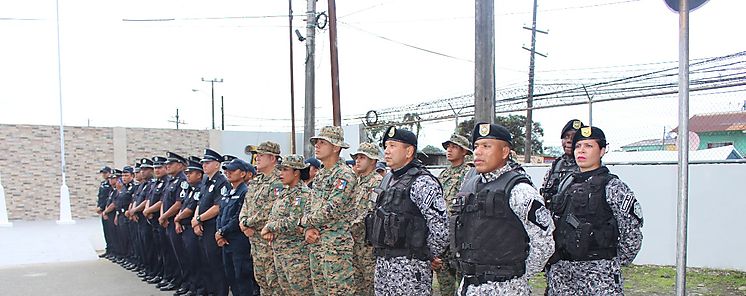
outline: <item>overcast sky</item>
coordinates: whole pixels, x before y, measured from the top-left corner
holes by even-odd
[[[287,17],[287,1],[120,1],[60,0],[60,28],[63,112],[65,125],[121,126],[170,128],[177,108],[188,129],[210,128],[210,85],[200,79],[221,78],[225,81],[215,85],[216,97],[225,96],[227,129],[234,130],[289,130],[289,87]],[[337,2],[339,21],[339,49],[342,118],[346,118],[374,110],[474,92],[474,1],[357,0]],[[678,17],[660,0],[539,0],[538,27],[550,33],[538,36],[537,51],[549,54],[548,58],[537,57],[537,82],[580,79],[595,75],[619,76],[620,66],[650,64],[642,67],[675,66],[678,55]],[[5,0],[0,2],[0,123],[59,124],[55,0]],[[746,1],[716,0],[691,13],[690,48],[692,59],[724,55],[746,50],[742,29],[746,27]],[[497,87],[527,84],[529,55],[521,46],[530,46],[530,31],[521,28],[531,23],[532,1],[496,1],[496,67]],[[594,124],[613,131],[611,143],[619,144],[661,134],[664,128],[676,127],[676,96],[650,103],[637,101],[598,104],[594,111]],[[331,123],[328,29],[317,32],[317,127]],[[559,129],[571,117],[587,120],[587,106],[536,111],[535,117],[546,129],[545,145],[556,145]],[[302,131],[303,115],[305,44],[295,40],[295,87],[297,128]],[[738,109],[744,98],[741,91],[713,101],[692,103],[693,113]],[[438,145],[452,131],[453,121],[424,125],[421,143]],[[294,0],[295,20],[293,26],[305,34],[304,16],[306,1]],[[130,22],[122,19],[175,19],[161,22]],[[446,57],[407,47],[403,43],[451,56]],[[326,11],[326,1],[318,1],[319,11]]]

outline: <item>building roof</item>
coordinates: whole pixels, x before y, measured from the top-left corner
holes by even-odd
[[[663,145],[663,144],[668,145],[675,145],[676,141],[676,139],[672,138],[666,138],[664,143],[662,144],[663,141],[663,139],[648,139],[639,141],[622,146],[620,147],[623,148],[635,147],[648,146],[659,146]]]
[[[742,131],[746,130],[746,111],[736,111],[732,112],[727,112],[713,113],[699,114],[692,116],[689,120],[689,130],[693,132],[733,131]],[[677,133],[678,127],[672,131]]]
[[[615,151],[606,153],[602,159],[604,163],[623,163],[646,162],[674,162],[678,160],[678,151],[647,151],[625,152],[619,152]],[[689,151],[689,161],[718,161],[730,159],[740,159],[744,157],[731,145],[721,147],[708,149]]]

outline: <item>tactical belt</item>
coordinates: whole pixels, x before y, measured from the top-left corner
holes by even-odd
[[[612,259],[617,256],[617,248],[605,248],[607,249],[589,250],[587,255],[582,258],[575,258],[566,251],[562,251],[560,256],[560,260],[569,261],[589,261],[605,259]]]
[[[374,255],[377,257],[391,258],[398,257],[406,257],[412,259],[416,259],[424,261],[428,261],[431,260],[428,249],[398,249],[378,248],[374,248]]]
[[[477,264],[459,261],[458,266],[459,271],[463,274],[465,278],[471,278],[473,282],[483,283],[490,281],[495,281],[500,282],[505,281],[522,276],[525,272],[525,264],[524,262],[514,265],[489,265]]]

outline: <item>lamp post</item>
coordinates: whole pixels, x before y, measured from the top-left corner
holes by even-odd
[[[209,80],[204,79],[206,78],[202,78],[200,79],[204,82],[210,82],[211,84],[211,90],[212,106],[211,111],[212,109],[211,115],[212,113],[212,129],[215,129],[215,101],[214,84],[217,83],[222,83],[224,79],[220,78],[221,79],[216,78]]]
[[[60,146],[61,150],[60,154],[61,162],[61,176],[62,184],[60,188],[60,213],[59,220],[57,220],[57,224],[75,224],[75,222],[71,216],[70,195],[68,186],[66,185],[65,164],[64,126],[63,125],[63,109],[61,73],[60,35],[59,22],[59,0],[56,0],[56,25],[58,74],[58,85],[60,112]]]

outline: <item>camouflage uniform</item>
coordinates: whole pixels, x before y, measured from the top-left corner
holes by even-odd
[[[510,193],[510,207],[522,223],[529,238],[529,254],[525,262],[525,274],[520,277],[501,282],[490,281],[481,285],[470,285],[465,288],[462,280],[458,295],[474,296],[479,295],[530,295],[529,278],[543,269],[547,261],[554,251],[554,242],[552,234],[554,225],[550,218],[546,220],[547,225],[540,226],[539,218],[532,220],[529,215],[534,201],[543,204],[543,199],[531,185],[524,183],[519,183],[513,187]],[[486,183],[494,181],[501,175],[516,169],[510,165],[506,165],[492,173],[480,174],[479,182]],[[545,211],[545,215],[550,215],[546,208],[540,207],[537,211]]]
[[[305,207],[311,195],[311,191],[303,182],[299,181],[295,186],[284,189],[279,199],[275,200],[265,228],[274,234],[274,240],[270,243],[274,256],[274,266],[277,274],[278,284],[285,295],[306,295],[312,290],[311,275],[309,264],[309,251],[303,234],[299,234],[296,230],[302,216]],[[283,166],[291,161],[290,156],[283,161]],[[303,157],[299,156],[299,165],[303,165]]]
[[[352,261],[352,252],[354,243],[350,231],[350,225],[354,217],[353,191],[356,185],[356,176],[341,158],[333,167],[329,168],[324,167],[319,171],[314,180],[313,196],[304,217],[302,224],[305,228],[314,228],[320,231],[320,241],[310,247],[310,262],[315,295],[352,295],[355,291]]]
[[[642,237],[641,227],[643,223],[642,212],[639,202],[635,198],[634,194],[625,183],[616,178],[609,180],[605,187],[606,201],[610,207],[618,224],[619,232],[617,256],[611,259],[604,259],[584,261],[571,261],[561,260],[551,265],[547,273],[548,295],[623,295],[623,282],[621,267],[632,263],[641,247]]]
[[[255,233],[249,239],[251,243],[251,253],[254,265],[254,273],[256,281],[264,295],[279,295],[280,289],[277,285],[277,274],[275,273],[273,253],[269,243],[261,238],[260,233],[266,222],[275,200],[279,199],[282,191],[283,185],[279,179],[279,172],[276,168],[266,175],[260,172],[257,175],[249,184],[248,191],[246,198],[240,213],[240,220],[243,226],[253,228]],[[258,153],[263,153],[279,155],[280,149],[278,144],[271,142],[264,142],[258,146]]]
[[[459,191],[465,175],[469,170],[470,168],[465,162],[457,166],[451,166],[443,170],[438,177],[443,188],[443,192],[448,211],[449,214],[452,210],[452,202],[454,198]],[[438,270],[435,270],[440,290],[442,295],[452,295],[456,290],[456,281],[458,277],[457,272],[450,264],[450,257],[453,255],[447,250],[445,254],[441,256],[443,264],[442,268]]]
[[[373,295],[373,280],[375,268],[375,259],[373,255],[373,247],[365,241],[365,226],[364,219],[366,214],[373,209],[374,205],[370,195],[373,193],[373,189],[379,185],[382,179],[381,175],[373,171],[367,175],[358,177],[358,184],[354,192],[355,203],[357,207],[356,212],[357,216],[353,222],[350,230],[354,241],[353,253],[353,264],[355,276],[355,284],[358,291],[357,295]]]

